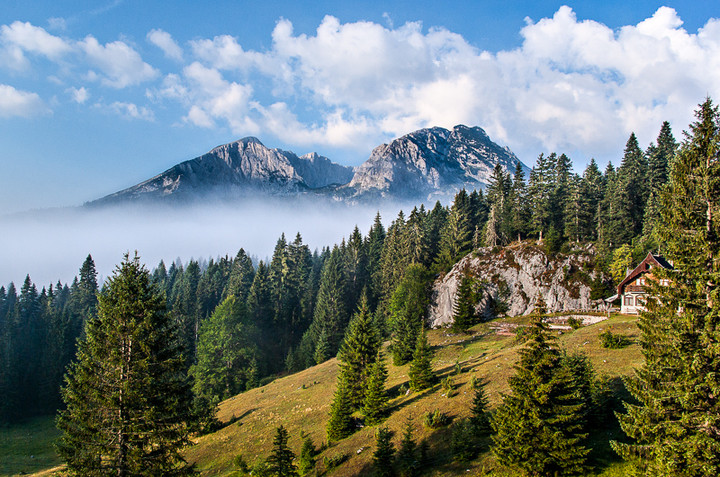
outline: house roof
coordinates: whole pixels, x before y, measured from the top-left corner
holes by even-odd
[[[620,282],[617,288],[618,295],[622,295],[624,288],[627,283],[631,282],[640,275],[646,272],[650,269],[650,266],[658,266],[663,268],[672,270],[673,266],[663,257],[660,255],[653,255],[650,251],[645,259],[631,272]]]

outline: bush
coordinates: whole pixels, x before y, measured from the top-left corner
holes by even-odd
[[[323,463],[325,467],[328,471],[337,467],[348,459],[348,454],[339,454],[329,457],[323,457]]]
[[[425,427],[430,429],[434,429],[448,425],[450,423],[450,419],[448,415],[438,410],[436,410],[431,412],[425,413],[423,417],[423,422]]]
[[[452,376],[448,376],[441,381],[441,385],[443,390],[446,391],[448,397],[453,397],[454,393],[456,387],[453,379]]]
[[[515,328],[515,336],[514,343],[519,344],[524,343],[527,341],[529,332],[530,332],[530,327],[524,326],[519,326]]]
[[[249,467],[242,454],[239,454],[234,457],[233,462],[234,466],[240,470],[241,472],[245,472],[245,473],[249,471]]]
[[[571,317],[567,319],[567,323],[573,330],[577,330],[583,326],[583,320],[575,317]]]
[[[609,329],[599,334],[600,341],[603,348],[616,349],[623,348],[631,344],[631,340],[626,336],[612,333]]]

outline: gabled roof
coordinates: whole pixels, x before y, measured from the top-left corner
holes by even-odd
[[[651,266],[658,266],[663,268],[672,270],[673,266],[663,257],[660,255],[653,255],[650,251],[645,259],[631,272],[621,281],[617,288],[618,295],[622,295],[624,288],[627,283],[631,282],[640,275],[648,271]]]

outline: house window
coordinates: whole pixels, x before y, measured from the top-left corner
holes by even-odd
[[[628,306],[632,306],[634,305],[634,301],[632,296],[628,295],[626,296],[624,296],[624,305]]]

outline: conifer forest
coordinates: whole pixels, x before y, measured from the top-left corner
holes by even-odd
[[[482,247],[496,252],[517,241],[533,242],[549,256],[569,253],[575,244],[592,244],[593,299],[610,297],[623,277],[651,251],[672,261],[673,269],[656,272],[663,281],[648,285],[654,293],[638,318],[643,365],[614,389],[604,386],[586,355],[564,351],[548,328],[541,299],[522,335],[518,361],[499,405],[490,407],[483,382],[475,382],[468,420],[455,420],[452,429],[453,458],[460,462],[474,460],[484,448],[511,475],[589,475],[593,431],[611,420],[622,429],[623,437],[605,443],[639,475],[717,476],[720,472],[720,113],[709,97],[695,110],[695,119],[681,135],[662,122],[655,141],[644,148],[631,133],[617,162],[601,167],[593,158],[583,171],[574,171],[572,159],[560,151],[539,153],[527,178],[520,164],[509,173],[497,165],[485,190],[460,190],[450,204],[419,205],[389,218],[378,215],[365,235],[356,227],[339,243],[312,251],[300,234],[279,236],[271,258],[258,261],[245,249],[218,258],[143,265],[141,251],[120,257],[114,273],[102,284],[89,254],[71,283],[35,284],[28,275],[23,282],[0,285],[0,426],[12,426],[37,416],[54,416],[62,435],[55,448],[71,475],[191,475],[197,471],[183,455],[193,438],[217,430],[216,407],[224,400],[337,357],[339,369],[327,417],[325,446],[347,439],[362,426],[377,426],[371,446],[374,475],[430,475],[426,443],[414,441],[414,428],[422,425],[420,416],[396,436],[383,424],[392,411],[387,392],[388,368],[407,365],[406,393],[420,393],[437,386],[453,394],[452,378],[439,379],[432,367],[436,347],[429,344],[427,319],[433,284],[462,258]],[[252,468],[238,458],[236,475],[317,475],[317,443],[307,438],[297,456],[288,445],[303,442],[281,425],[276,430],[270,456]],[[461,278],[450,332],[464,335],[488,316],[478,316],[472,276]],[[444,426],[447,415],[425,415],[425,428]]]

